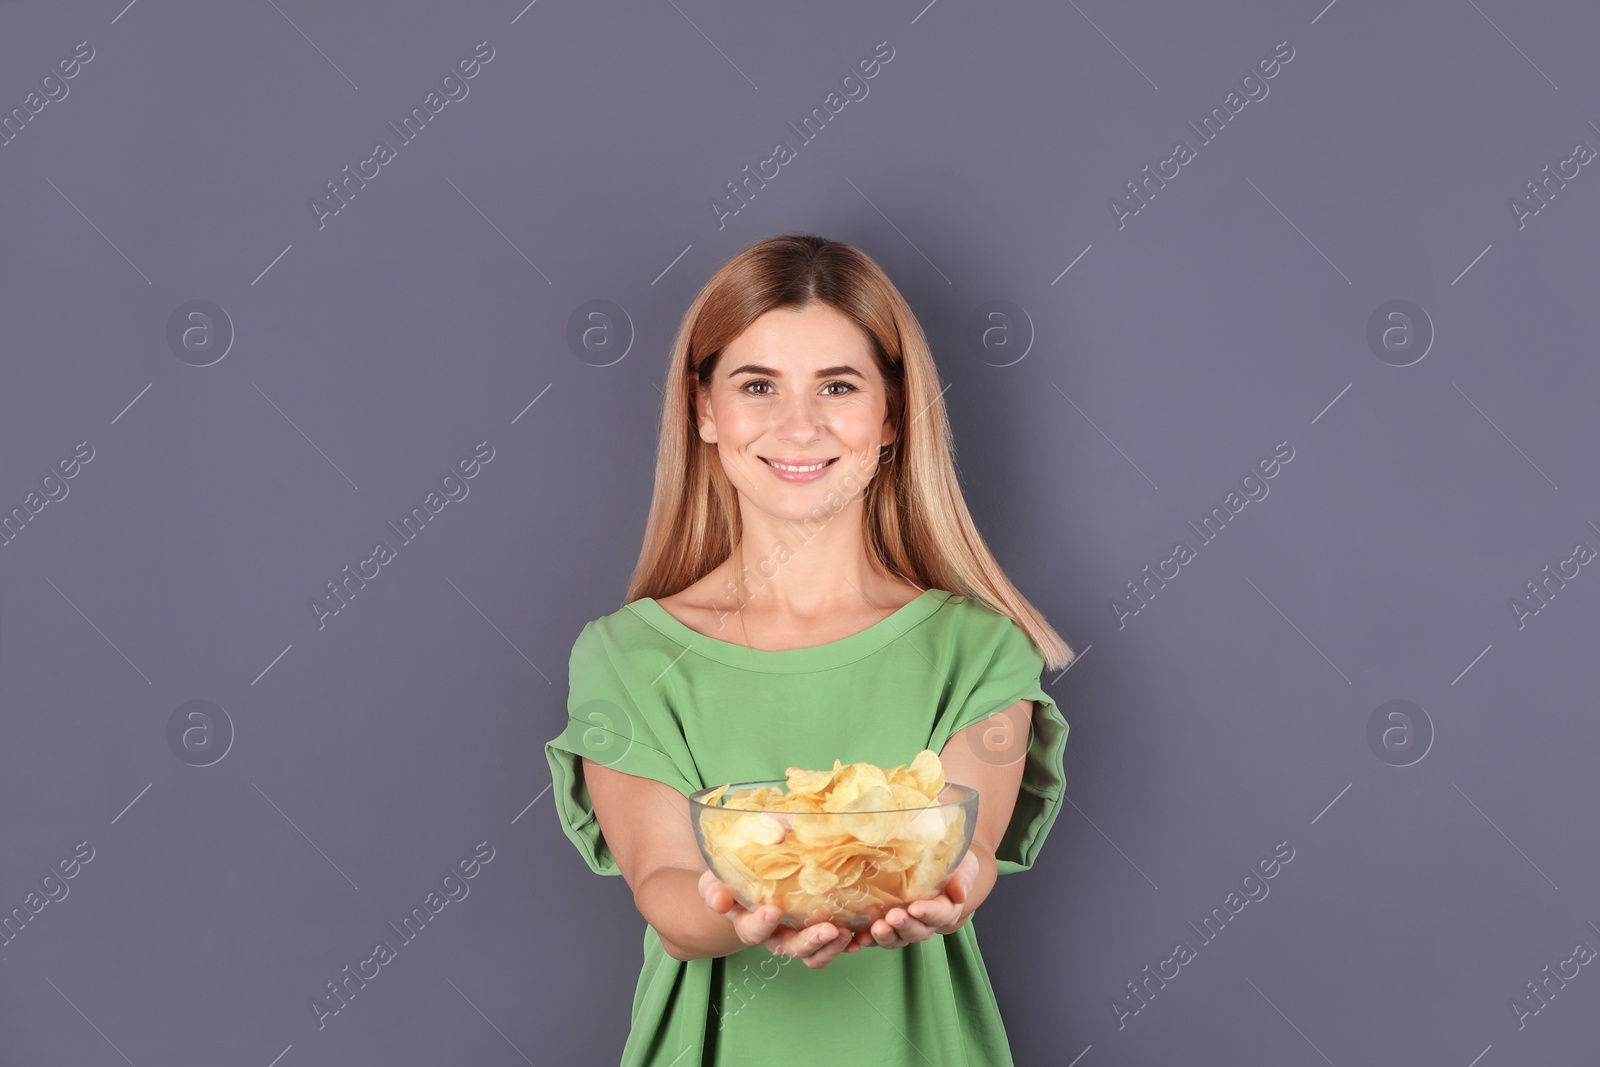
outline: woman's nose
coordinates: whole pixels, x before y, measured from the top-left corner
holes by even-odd
[[[799,443],[811,443],[819,437],[823,428],[821,414],[817,409],[815,398],[802,394],[786,397],[780,406],[778,432],[781,438]]]

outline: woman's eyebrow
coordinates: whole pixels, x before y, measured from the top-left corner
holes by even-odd
[[[865,376],[852,367],[846,364],[817,370],[815,377],[819,378],[846,375],[852,375],[865,381]],[[750,373],[773,377],[782,377],[781,372],[769,367],[752,364],[746,364],[729,372],[729,377],[743,373]]]

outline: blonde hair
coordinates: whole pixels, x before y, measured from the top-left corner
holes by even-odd
[[[866,333],[887,388],[890,421],[897,429],[891,457],[868,482],[864,512],[870,553],[886,572],[921,588],[936,588],[973,598],[1011,619],[1028,634],[1051,670],[1067,666],[1077,655],[1007,578],[980,535],[964,502],[954,463],[954,443],[935,363],[922,329],[900,292],[873,259],[849,244],[810,235],[786,234],[759,241],[736,254],[705,283],[684,315],[670,352],[659,437],[653,497],[640,555],[624,602],[670,596],[699,580],[730,556],[742,533],[737,493],[725,475],[716,446],[699,438],[692,396],[698,385],[708,385],[723,348],[769,310],[825,303],[851,319]]]

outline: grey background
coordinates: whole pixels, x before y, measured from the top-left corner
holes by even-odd
[[[1600,974],[1591,963],[1520,1027],[1509,1002],[1582,941],[1600,949],[1595,706],[1598,579],[1587,566],[1520,627],[1509,601],[1583,542],[1597,549],[1596,165],[1586,166],[1521,227],[1507,202],[1583,142],[1600,149],[1599,15],[1584,3],[1230,4],[637,4],[108,2],[0,6],[0,109],[9,113],[80,40],[96,55],[0,154],[1,504],[8,514],[83,440],[94,455],[0,552],[0,910],[10,913],[83,841],[94,856],[0,953],[0,1045],[9,1064],[612,1064],[624,1042],[643,926],[623,882],[591,874],[555,822],[541,746],[564,723],[566,655],[583,623],[619,607],[647,513],[665,351],[687,302],[715,267],[752,240],[796,229],[857,243],[885,267],[925,323],[944,377],[970,507],[1006,570],[1082,656],[1046,681],[1070,723],[1067,803],[1034,871],[1002,881],[976,920],[1018,1064],[1576,1064],[1600,1050]],[[484,840],[494,852],[469,889],[320,1030],[308,1003]],[[320,230],[308,204],[482,40],[495,50],[470,87]],[[309,604],[483,440],[495,456],[377,577],[320,627]],[[709,204],[883,40],[895,57],[722,228]],[[232,347],[209,367],[167,340],[169,318],[191,300],[215,301],[233,325]],[[1437,336],[1411,366],[1367,344],[1368,319],[1391,299],[1422,307]],[[1187,531],[1281,440],[1295,456],[1210,544]],[[1188,931],[1281,841],[1295,856],[1210,945]],[[1284,39],[1295,54],[1209,145],[1188,130]],[[1182,136],[1197,156],[1120,228],[1108,202]],[[1183,937],[1198,956],[1122,1026],[1111,1002]],[[1197,554],[1136,616],[1119,621],[1111,602],[1183,537]],[[588,300],[614,301],[624,358],[568,345],[569,319]],[[1413,701],[1428,744],[1369,745],[1368,720],[1391,699]],[[990,351],[966,343],[975,313],[995,299],[1022,309]],[[175,712],[194,699],[216,705],[188,740],[168,740]]]

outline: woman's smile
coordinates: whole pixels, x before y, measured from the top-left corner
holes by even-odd
[[[814,481],[824,476],[828,468],[839,458],[833,457],[826,460],[809,461],[798,459],[793,460],[758,457],[771,468],[774,474],[785,481],[800,483]]]

